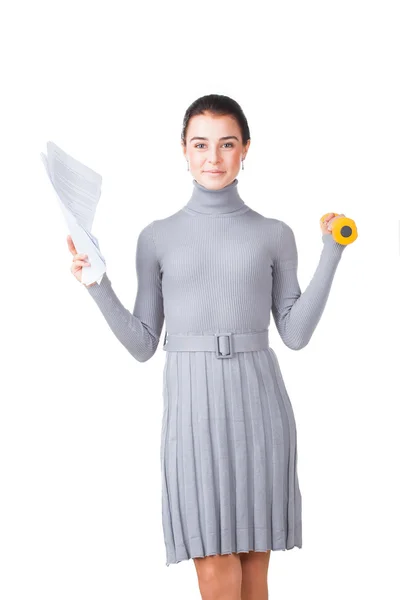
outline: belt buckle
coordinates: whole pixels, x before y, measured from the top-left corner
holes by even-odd
[[[216,357],[219,358],[230,358],[233,356],[232,349],[232,333],[221,333],[219,334],[215,334],[215,345]],[[227,337],[229,341],[228,346],[229,344],[229,352],[226,354],[222,354],[220,351],[219,342],[219,338],[222,337]]]

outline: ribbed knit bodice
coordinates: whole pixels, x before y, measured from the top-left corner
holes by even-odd
[[[116,336],[132,355],[141,362],[149,359],[157,349],[164,322],[168,333],[204,333],[260,331],[269,327],[271,311],[280,335],[285,344],[294,349],[300,349],[308,343],[323,312],[338,263],[345,247],[335,242],[331,234],[324,234],[322,250],[314,276],[303,293],[297,278],[297,250],[293,230],[281,220],[266,217],[251,209],[239,195],[237,178],[231,184],[219,190],[210,190],[193,180],[192,196],[181,210],[166,218],[153,221],[141,230],[137,241],[136,256],[137,291],[133,312],[128,311],[119,300],[106,273],[100,283],[87,288]]]

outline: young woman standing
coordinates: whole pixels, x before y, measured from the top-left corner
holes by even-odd
[[[190,200],[176,213],[147,225],[139,234],[136,253],[137,295],[132,314],[120,303],[105,272],[100,282],[86,287],[116,336],[137,361],[145,362],[155,354],[165,319],[166,333],[163,348],[166,352],[163,382],[164,405],[161,447],[162,488],[162,513],[167,565],[193,558],[203,600],[264,600],[268,599],[267,572],[271,550],[285,550],[302,546],[301,494],[297,474],[297,446],[295,418],[275,354],[269,345],[268,332],[271,311],[282,341],[295,351],[306,346],[321,318],[344,246],[332,239],[333,212],[321,225],[323,246],[313,279],[302,293],[297,278],[297,249],[292,229],[281,220],[264,216],[250,208],[239,195],[237,175],[250,147],[249,126],[241,108],[231,97],[210,94],[194,101],[185,113],[181,138],[182,149],[194,181]],[[67,244],[73,255],[72,271],[79,281],[87,256],[77,254],[70,237]]]

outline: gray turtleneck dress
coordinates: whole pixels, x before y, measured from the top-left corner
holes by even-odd
[[[238,352],[228,359],[220,361],[212,351],[166,351],[163,381],[164,406],[161,427],[162,517],[167,565],[196,557],[237,552],[284,550],[302,546],[302,501],[297,474],[297,436],[294,415],[274,350],[269,349]],[[322,250],[313,278],[302,293],[297,278],[297,249],[292,229],[280,220],[263,216],[246,205],[239,195],[236,180],[221,190],[209,190],[193,179],[193,191],[188,203],[171,216],[151,222],[139,233],[136,254],[137,291],[133,314],[121,304],[105,272],[100,282],[86,288],[100,309],[112,331],[132,356],[141,363],[148,360],[156,353],[164,322],[168,334],[201,334],[262,331],[269,328],[271,311],[283,343],[297,351],[308,343],[323,313],[337,266],[345,246],[336,243],[331,234],[322,234]]]

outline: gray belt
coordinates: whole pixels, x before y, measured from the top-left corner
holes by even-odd
[[[215,351],[217,358],[231,358],[235,352],[259,350],[265,349],[269,347],[268,329],[260,332],[242,333],[227,333],[190,335],[180,334],[169,334],[165,333],[163,350],[170,351]]]

